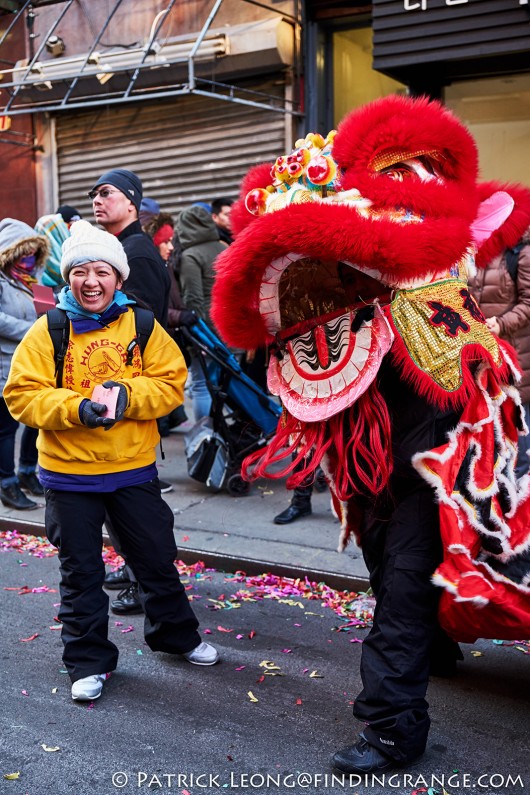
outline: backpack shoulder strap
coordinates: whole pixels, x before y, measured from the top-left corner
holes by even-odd
[[[506,260],[506,266],[509,274],[513,281],[517,281],[519,255],[521,251],[525,244],[520,240],[519,243],[515,246],[506,250],[505,258]]]
[[[154,313],[150,310],[134,305],[133,309],[135,317],[136,336],[141,355],[143,355],[146,346],[154,327]]]
[[[46,311],[47,319],[48,329],[53,345],[55,365],[55,374],[57,387],[61,388],[62,384],[64,365],[64,360],[68,347],[70,327],[70,323],[65,311],[61,309],[56,308]]]

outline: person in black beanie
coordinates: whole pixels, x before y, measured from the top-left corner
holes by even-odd
[[[157,321],[167,330],[169,297],[171,284],[166,265],[152,240],[143,230],[139,220],[139,213],[143,195],[143,188],[140,176],[126,169],[113,169],[102,174],[87,195],[92,199],[95,220],[104,229],[117,237],[126,252],[130,273],[123,285],[123,292],[143,306],[152,310]],[[105,575],[105,588],[122,589],[115,600],[111,602],[111,611],[120,614],[142,612],[135,575],[131,568],[127,565]],[[123,556],[117,536],[111,523],[107,520],[106,525],[111,541],[117,552]],[[172,490],[172,484],[160,480],[161,489],[164,493]]]
[[[95,220],[108,232],[117,236],[125,249],[130,269],[130,275],[123,287],[124,292],[154,312],[156,320],[167,329],[168,298],[170,287],[170,281],[166,266],[151,239],[143,232],[139,219],[139,212],[143,194],[142,182],[139,176],[133,172],[123,169],[113,169],[101,175],[88,194],[92,200]]]

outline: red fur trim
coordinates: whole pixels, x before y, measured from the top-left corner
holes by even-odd
[[[374,157],[389,151],[401,150],[406,153],[437,151],[442,155],[437,164],[445,179],[459,183],[461,187],[470,186],[474,188],[478,171],[478,161],[476,145],[469,131],[451,112],[440,103],[424,97],[414,99],[393,95],[372,102],[351,113],[340,123],[333,146],[333,154],[336,161],[345,171],[344,187],[355,186],[363,192],[364,185],[369,185],[374,170],[372,164]],[[358,178],[363,181],[363,185],[357,183]]]
[[[476,260],[477,267],[486,267],[493,258],[499,254],[506,248],[516,245],[519,240],[530,225],[530,189],[517,184],[507,184],[494,181],[479,184],[479,191],[481,202],[497,191],[505,191],[514,199],[515,203],[514,209],[504,224],[491,235],[480,247],[477,253]]]
[[[461,257],[469,242],[469,222],[459,217],[427,219],[422,223],[397,223],[387,219],[374,220],[360,216],[356,210],[346,205],[309,203],[294,205],[260,217],[243,230],[235,241],[216,261],[217,274],[212,303],[212,319],[228,344],[245,348],[254,348],[268,341],[265,327],[259,312],[259,290],[264,270],[274,258],[293,252],[319,259],[333,259],[347,261],[380,271],[389,280],[429,277],[439,268],[441,272]]]
[[[328,453],[333,480],[333,488],[338,500],[345,501],[356,495],[376,495],[386,488],[392,470],[390,421],[386,404],[374,383],[353,406],[323,422],[303,423],[288,415],[279,425],[278,431],[266,448],[257,451],[244,460],[241,474],[245,479],[252,480],[262,477],[278,479],[289,475],[286,486],[291,489],[301,485],[313,476],[323,456]],[[270,471],[270,467],[285,460],[287,464],[282,470]],[[304,463],[303,469],[295,471],[296,466]]]
[[[230,221],[232,234],[235,238],[248,224],[255,220],[255,216],[248,212],[245,205],[245,198],[250,190],[260,187],[264,188],[271,184],[271,163],[262,163],[250,169],[241,182],[239,198],[231,207]]]

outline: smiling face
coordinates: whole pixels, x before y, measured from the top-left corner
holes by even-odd
[[[100,314],[105,311],[112,301],[116,289],[120,289],[122,285],[122,279],[112,266],[102,261],[84,263],[72,268],[68,275],[68,281],[74,297],[83,308],[91,313]]]

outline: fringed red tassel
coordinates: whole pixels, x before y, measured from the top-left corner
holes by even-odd
[[[315,472],[324,455],[329,451],[335,493],[340,500],[345,501],[356,495],[377,495],[386,487],[392,470],[390,421],[386,404],[373,383],[365,394],[349,409],[322,422],[302,422],[289,415],[280,423],[278,431],[266,448],[258,450],[243,461],[242,474],[245,479],[252,480],[262,477],[278,479],[288,476],[287,487],[292,489],[314,479]],[[270,467],[282,461],[287,461],[282,469],[271,471]]]

